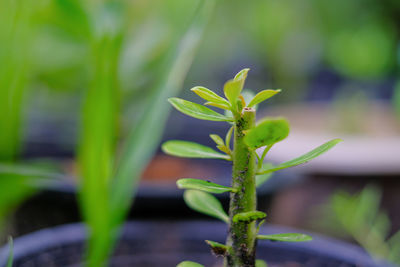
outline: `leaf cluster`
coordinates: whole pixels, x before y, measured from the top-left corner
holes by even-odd
[[[174,97],[167,100],[179,111],[194,118],[211,121],[224,121],[232,125],[224,138],[212,133],[210,137],[215,143],[217,150],[194,142],[172,140],[165,142],[162,146],[163,151],[167,154],[179,157],[220,159],[229,161],[233,161],[234,150],[230,146],[235,124],[240,120],[244,110],[254,110],[257,105],[282,91],[269,89],[259,92],[246,103],[243,87],[249,70],[246,68],[237,73],[234,78],[226,82],[223,87],[224,97],[205,87],[197,86],[190,90],[196,94],[205,101],[203,105]],[[265,157],[272,146],[286,138],[289,133],[289,122],[283,118],[265,118],[252,128],[243,132],[245,145],[257,156],[256,186],[258,187],[269,180],[273,172],[305,163],[324,153],[341,141],[340,139],[334,139],[295,159],[276,165],[264,162]],[[189,207],[197,211],[221,220],[229,225],[229,217],[216,197],[211,194],[234,193],[242,189],[217,184],[206,180],[190,178],[184,178],[177,181],[178,188],[185,189],[184,200]],[[289,242],[308,241],[312,239],[308,235],[293,233],[260,235],[256,237],[261,240],[282,241]],[[237,214],[232,220],[238,222],[249,222],[261,220],[259,226],[264,222],[265,213],[258,211],[251,211]],[[201,266],[196,263],[184,262],[177,266]],[[212,241],[207,241],[214,252],[216,243]],[[210,106],[220,109],[223,113],[212,110],[206,106]],[[263,152],[260,156],[255,151],[260,148],[264,148]],[[222,250],[219,244],[217,250]],[[257,264],[262,264],[259,260]]]

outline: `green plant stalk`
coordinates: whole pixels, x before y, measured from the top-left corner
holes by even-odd
[[[237,189],[237,192],[231,193],[230,198],[230,204],[229,213],[230,221],[229,234],[227,240],[227,245],[229,248],[225,263],[225,266],[237,267],[242,266],[255,266],[255,258],[256,228],[255,221],[251,222],[233,222],[233,218],[236,214],[256,210],[256,186],[255,182],[256,166],[256,159],[255,152],[249,148],[244,142],[244,131],[248,130],[254,127],[255,123],[255,110],[252,108],[245,108],[242,115],[237,115],[235,119],[234,132],[233,166],[232,183],[232,187]]]

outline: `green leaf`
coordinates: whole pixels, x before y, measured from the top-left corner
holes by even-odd
[[[224,93],[226,97],[229,101],[233,110],[237,110],[237,100],[241,92],[242,88],[242,81],[240,80],[230,80],[226,82],[224,86]]]
[[[203,267],[205,266],[198,263],[190,261],[184,261],[182,262],[175,267]]]
[[[229,106],[229,102],[225,99],[221,97],[214,92],[204,87],[198,86],[191,88],[190,90],[192,91],[202,98],[208,101],[209,102],[224,104]]]
[[[184,193],[184,199],[187,205],[194,210],[199,212],[219,219],[227,223],[229,222],[229,218],[218,199],[212,195],[208,193],[196,190],[186,190]]]
[[[280,89],[276,90],[264,90],[256,94],[256,96],[252,99],[248,105],[248,107],[251,107],[256,105],[268,99],[281,91]]]
[[[266,119],[260,123],[255,127],[251,129],[245,133],[244,141],[250,148],[255,149],[263,146],[272,145],[284,139],[288,136],[289,132],[289,122],[285,119]]]
[[[249,222],[261,219],[263,219],[267,216],[266,213],[259,211],[250,211],[248,212],[244,212],[236,214],[232,219],[232,221],[236,223],[239,222]]]
[[[257,189],[259,187],[266,182],[271,178],[273,173],[271,172],[272,173],[267,173],[259,175],[256,176],[256,185]]]
[[[283,233],[285,234],[281,234],[261,235],[257,235],[257,239],[264,240],[278,241],[287,242],[298,242],[311,241],[312,239],[312,237],[308,235],[304,234],[296,233]]]
[[[7,267],[12,267],[13,265],[13,257],[14,259],[13,252],[13,240],[11,236],[8,239],[9,250],[9,254],[7,262]]]
[[[168,101],[179,111],[187,115],[198,119],[214,121],[232,121],[232,118],[230,118],[226,116],[216,112],[202,105],[198,104],[178,98],[169,98]]]
[[[260,171],[259,174],[263,174],[268,173],[287,168],[296,166],[302,164],[303,164],[319,156],[332,148],[337,144],[343,140],[339,139],[334,139],[330,141],[329,141],[305,154],[299,157],[284,163],[280,164],[276,166],[270,166]]]
[[[230,160],[230,156],[220,153],[216,151],[211,148],[197,143],[186,141],[175,140],[171,140],[166,142],[162,145],[162,150],[167,154],[179,157],[196,158],[208,158],[221,159]]]
[[[203,191],[211,193],[215,193],[217,194],[227,192],[236,192],[237,190],[233,188],[224,186],[207,181],[202,180],[198,179],[186,178],[182,178],[184,179],[179,179],[176,184],[177,184],[178,188],[183,189],[194,189]]]
[[[225,144],[223,140],[219,135],[215,134],[210,134],[210,138],[218,145],[221,146],[225,146]]]
[[[267,263],[265,261],[258,259],[257,258],[255,265],[255,267],[268,267]]]
[[[230,110],[230,103],[229,105],[227,104],[217,103],[211,102],[207,102],[203,104],[206,105],[213,106],[215,107],[226,110]]]

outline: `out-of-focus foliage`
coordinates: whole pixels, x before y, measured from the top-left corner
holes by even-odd
[[[380,211],[381,191],[377,188],[372,186],[368,186],[358,193],[353,195],[343,192],[338,192],[332,197],[331,206],[335,216],[341,228],[345,231],[347,235],[351,237],[369,252],[372,256],[382,259],[386,259],[400,265],[400,231],[389,237],[391,225],[389,218],[385,212]]]

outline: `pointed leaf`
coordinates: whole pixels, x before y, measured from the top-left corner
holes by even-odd
[[[215,217],[227,223],[228,223],[229,219],[228,215],[227,215],[218,199],[212,195],[208,193],[200,191],[194,190],[186,190],[184,193],[184,199],[187,205],[194,210],[210,216]]]
[[[217,194],[227,192],[236,192],[237,190],[233,188],[224,186],[207,181],[198,179],[186,178],[182,178],[184,179],[179,179],[176,184],[177,184],[178,188],[183,189],[194,189],[203,191],[211,193],[215,193]]]
[[[266,182],[271,178],[273,173],[271,173],[273,172],[259,175],[256,176],[256,186],[257,188],[264,184]]]
[[[257,239],[264,240],[278,241],[287,242],[298,242],[311,241],[312,239],[312,237],[308,235],[304,234],[296,233],[286,233],[282,234],[278,234],[264,235],[259,235],[258,234]]]
[[[249,147],[255,149],[263,146],[272,145],[284,139],[288,136],[289,132],[289,122],[285,119],[266,119],[260,123],[255,127],[246,132],[246,137],[245,135],[244,141]]]
[[[169,98],[168,101],[179,111],[187,115],[198,119],[214,121],[232,121],[232,118],[227,117],[199,104],[198,104],[178,98]]]
[[[198,263],[190,261],[184,261],[180,263],[175,267],[203,267],[205,266]]]
[[[248,72],[251,69],[247,68],[244,68],[246,69],[243,69],[235,75],[234,79],[235,81],[239,80],[243,82],[243,84],[245,80],[246,80]]]
[[[202,98],[208,101],[209,102],[224,104],[229,106],[229,102],[225,99],[221,97],[214,92],[204,87],[198,86],[191,88],[190,90],[192,91]]]
[[[326,152],[332,148],[337,144],[343,140],[339,139],[334,139],[330,141],[329,141],[305,154],[299,157],[289,161],[276,166],[272,166],[270,165],[266,168],[262,169],[259,173],[260,174],[268,173],[287,168],[303,164],[317,157]]]
[[[220,153],[216,151],[211,148],[197,143],[185,141],[177,140],[172,140],[165,142],[162,146],[162,150],[167,154],[179,157],[196,158],[208,158],[221,159],[230,160],[230,156]]]
[[[215,134],[210,134],[210,138],[218,145],[220,146],[224,146],[225,144],[223,140],[219,135]]]
[[[255,263],[255,267],[268,267],[267,263],[264,261],[260,259],[257,259]]]
[[[278,93],[282,91],[279,89],[277,90],[264,90],[256,94],[256,96],[252,99],[248,105],[248,107],[251,107],[256,105],[264,101]]]

